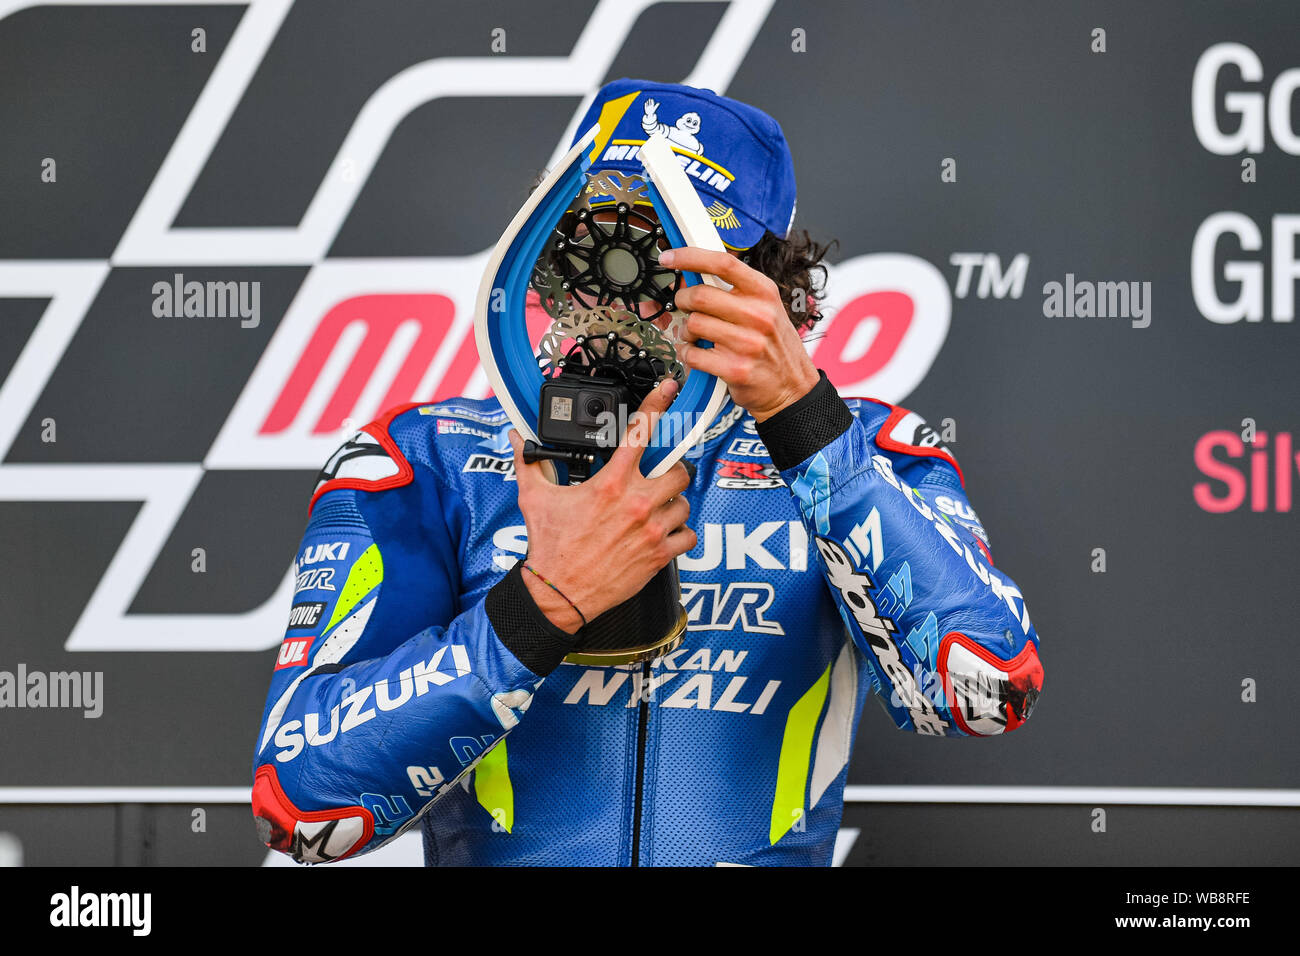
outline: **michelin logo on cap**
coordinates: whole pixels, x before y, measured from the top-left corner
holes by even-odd
[[[701,128],[701,119],[698,113],[692,111],[684,112],[672,127],[657,121],[657,114],[659,103],[652,98],[647,98],[644,105],[644,112],[642,120],[642,127],[648,137],[657,133],[685,149],[703,156],[704,148],[695,134],[699,133]]]
[[[601,130],[589,155],[592,171],[612,170],[641,175],[639,151],[647,140],[657,135],[665,138],[699,194],[724,243],[733,250],[750,249],[768,230],[780,238],[788,234],[796,198],[792,157],[778,122],[759,109],[706,89],[625,78],[604,85],[591,103],[577,130],[584,131],[599,123]]]

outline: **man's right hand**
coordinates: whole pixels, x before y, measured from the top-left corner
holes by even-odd
[[[655,424],[677,393],[677,384],[669,378],[650,393],[630,420],[619,447],[595,476],[576,486],[557,485],[549,478],[542,462],[524,463],[522,439],[513,428],[508,435],[514,450],[519,506],[525,520],[529,545],[527,563],[556,586],[590,621],[638,593],[666,564],[697,546],[695,532],[686,526],[690,504],[680,494],[691,484],[686,467],[680,462],[663,475],[649,480],[641,475],[639,463]],[[539,608],[553,624],[570,633],[578,631],[583,621],[568,603],[534,575],[526,573],[522,577]]]

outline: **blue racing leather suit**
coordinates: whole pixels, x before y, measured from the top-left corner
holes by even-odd
[[[427,864],[632,865],[829,864],[840,820],[847,767],[865,698],[875,692],[899,728],[937,736],[993,735],[1017,728],[1028,716],[1043,683],[1035,632],[1015,583],[993,565],[984,530],[966,498],[958,464],[918,415],[876,400],[841,398],[824,376],[808,396],[760,425],[731,402],[689,456],[699,466],[687,495],[699,544],[678,562],[689,628],[682,647],[651,663],[608,668],[562,663],[575,641],[541,615],[519,576],[527,533],[517,505],[507,419],[497,401],[460,399],[396,408],[346,442],[322,471],[297,561],[296,595],[272,679],[255,755],[253,810],[264,842],[302,862],[323,862],[373,850],[422,820]]]

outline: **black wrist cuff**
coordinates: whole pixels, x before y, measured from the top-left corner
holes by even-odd
[[[527,668],[540,676],[546,676],[558,666],[565,655],[575,649],[576,637],[556,626],[542,613],[522,579],[522,559],[485,596],[485,609],[489,620],[501,641]]]
[[[782,471],[788,470],[809,458],[847,430],[854,420],[853,414],[828,379],[824,371],[819,370],[820,381],[808,394],[770,418],[757,424],[757,433],[763,441],[774,464]]]

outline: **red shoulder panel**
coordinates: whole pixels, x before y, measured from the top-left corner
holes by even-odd
[[[901,406],[897,406],[879,399],[860,396],[845,396],[871,402],[890,409],[890,413],[875,436],[876,444],[886,450],[909,455],[927,457],[935,457],[945,461],[957,471],[961,484],[964,489],[964,473],[953,455],[942,445],[920,445],[894,434],[895,430],[911,415],[912,421],[908,423],[911,427],[914,434],[918,428],[930,429],[922,417]]]
[[[417,402],[393,407],[373,422],[366,425],[334,453],[321,471],[316,488],[309,504],[309,515],[319,497],[329,491],[346,488],[368,491],[380,491],[405,485],[413,482],[414,474],[412,467],[389,434],[388,427],[397,416],[426,403]]]

